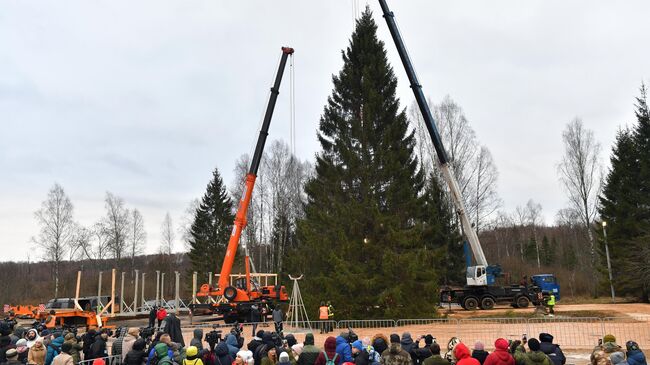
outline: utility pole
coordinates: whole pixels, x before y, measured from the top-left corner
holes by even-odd
[[[605,250],[607,262],[609,279],[611,292],[612,302],[615,303],[615,291],[614,291],[612,275],[611,264],[608,246],[606,230],[607,223],[606,221],[602,221],[602,225],[604,238]]]

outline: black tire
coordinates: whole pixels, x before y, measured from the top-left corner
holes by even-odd
[[[489,296],[486,296],[481,299],[480,307],[485,310],[489,310],[493,309],[495,305],[495,301],[493,297]]]
[[[479,302],[477,298],[475,297],[466,297],[463,302],[464,304],[464,308],[467,310],[474,310],[478,309],[479,305]]]
[[[225,288],[223,296],[229,301],[233,301],[236,298],[237,294],[237,290],[236,288],[232,286],[229,286]]]
[[[529,298],[525,296],[521,296],[516,299],[516,306],[519,308],[526,308],[529,306],[530,302]]]

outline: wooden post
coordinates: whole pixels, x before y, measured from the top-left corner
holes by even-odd
[[[143,307],[143,309],[146,302],[145,299],[145,284],[146,272],[143,272],[142,274],[142,278],[141,297],[141,302]]]
[[[175,311],[178,316],[179,312],[179,304],[180,298],[179,293],[180,277],[180,273],[177,271],[175,271]]]
[[[155,301],[157,307],[158,306],[160,305],[160,290],[159,292],[160,286],[160,272],[158,269],[156,272],[157,277],[156,280],[156,303]]]
[[[197,301],[196,293],[197,291],[197,272],[195,271],[193,272],[192,283],[192,304],[195,304]]]
[[[135,286],[134,292],[133,311],[134,313],[137,312],[138,294],[139,274],[139,270],[136,269],[135,271],[135,275],[134,288]]]
[[[103,309],[103,304],[101,303],[101,299],[102,279],[102,271],[99,272],[98,290],[97,297],[97,301],[96,312],[100,312],[101,310],[99,309]]]
[[[112,277],[111,296],[111,316],[114,316],[115,314],[115,291],[116,273],[116,269],[112,269]]]
[[[125,304],[124,293],[124,286],[125,272],[122,272],[121,278],[120,297],[120,312],[122,312],[123,304]]]
[[[76,288],[75,295],[74,303],[76,308],[79,310],[83,310],[79,304],[78,300],[80,292],[80,291],[81,271],[78,271],[77,276]]]
[[[165,272],[162,272],[161,275],[161,285],[160,294],[161,304],[165,301],[164,297],[165,289],[165,284],[164,286],[165,278]]]

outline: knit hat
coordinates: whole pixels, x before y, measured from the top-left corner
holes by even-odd
[[[286,352],[282,352],[279,357],[279,362],[288,362],[289,360],[289,356]]]
[[[502,338],[498,338],[495,342],[495,348],[498,349],[503,350],[507,350],[508,348],[508,341]]]
[[[198,348],[195,346],[189,346],[186,351],[186,355],[189,357],[193,357],[197,355],[198,353]]]
[[[298,355],[300,355],[302,353],[303,349],[303,344],[298,343],[292,346],[291,345],[292,350]]]
[[[537,339],[533,338],[532,337],[529,341],[528,339],[528,347],[533,351],[539,351],[540,347],[540,343]]]
[[[400,343],[400,338],[398,334],[391,334],[390,337],[390,343]]]
[[[476,350],[484,350],[484,344],[482,342],[478,341],[476,343],[475,341],[474,348]]]
[[[363,346],[362,341],[358,340],[352,343],[352,347],[355,348],[360,351],[363,351]]]
[[[19,339],[16,343],[16,347],[23,347],[27,346],[27,340],[23,338]]]
[[[11,348],[6,351],[6,358],[8,359],[12,359],[17,357],[18,355],[18,351],[17,353],[16,349]]]
[[[545,343],[552,343],[553,339],[553,337],[551,334],[545,333],[541,333],[540,332],[539,337],[540,342]]]
[[[627,341],[626,343],[626,347],[628,351],[639,350],[639,344],[634,341]]]
[[[611,342],[616,342],[616,338],[615,336],[611,334],[608,334],[603,337],[603,341],[604,343]]]

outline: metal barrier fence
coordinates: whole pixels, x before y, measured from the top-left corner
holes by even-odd
[[[97,359],[101,359],[104,360],[105,364],[108,365],[121,365],[121,355],[113,355],[115,356],[110,356],[99,358]],[[92,359],[88,360],[84,360],[79,362],[78,365],[92,365],[95,360],[98,360],[96,359]]]
[[[613,334],[621,344],[633,339],[643,348],[650,348],[650,319],[637,319],[629,317],[611,317],[605,318],[587,317],[564,318],[560,317],[546,317],[542,318],[488,318],[456,319],[402,319],[324,321],[306,321],[290,324],[284,321],[286,334],[294,330],[310,329],[314,332],[324,327],[328,333],[336,329],[342,330],[353,328],[361,337],[371,335],[371,329],[399,332],[410,331],[414,338],[420,335],[431,334],[443,345],[452,336],[458,337],[464,342],[470,344],[481,341],[489,348],[499,337],[511,340],[521,339],[525,335],[530,339],[544,332],[552,334],[556,343],[567,349],[592,349],[605,334]],[[274,329],[273,322],[267,322],[261,325]],[[227,328],[233,325],[220,325],[219,328]]]

